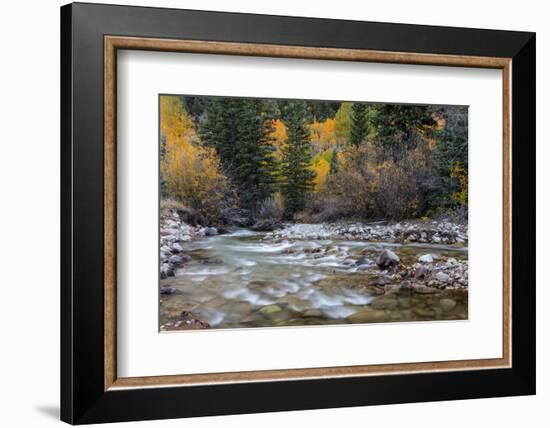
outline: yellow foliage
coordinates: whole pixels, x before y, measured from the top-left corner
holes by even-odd
[[[337,139],[342,142],[346,141],[349,135],[351,123],[351,112],[353,103],[349,102],[342,102],[340,108],[336,114],[335,121],[335,135]]]
[[[336,137],[335,133],[336,125],[336,119],[329,118],[322,122],[314,121],[310,126],[311,140],[312,146],[313,144],[314,153],[325,151],[330,148],[333,148],[336,144]]]
[[[453,202],[457,203],[463,207],[467,207],[468,203],[468,176],[466,171],[463,166],[458,163],[455,163],[451,171],[451,177],[458,180],[460,186],[460,190],[456,192],[453,192],[452,196]]]
[[[167,140],[173,142],[183,138],[188,138],[191,136],[189,132],[194,130],[193,123],[185,111],[180,97],[176,96],[161,96],[160,101],[160,130]]]
[[[315,191],[319,191],[325,186],[330,169],[330,165],[325,159],[321,158],[313,165],[313,169],[315,173],[314,186]]]
[[[273,130],[270,136],[273,142],[275,149],[274,155],[277,160],[282,160],[282,149],[287,139],[287,134],[286,127],[282,120],[278,119],[273,122]]]
[[[227,186],[227,180],[221,172],[219,160],[214,150],[198,146],[198,139],[193,123],[185,111],[179,97],[171,96],[162,96],[160,106],[160,127],[161,135],[165,140],[165,153],[161,161],[161,175],[165,182],[168,195],[195,209],[199,209],[212,219],[217,216],[221,199]]]

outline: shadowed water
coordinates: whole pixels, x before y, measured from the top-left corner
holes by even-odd
[[[372,284],[381,273],[374,261],[383,248],[391,248],[405,264],[412,264],[421,255],[430,253],[440,258],[467,259],[467,250],[431,244],[404,245],[343,240],[291,240],[274,241],[265,239],[265,234],[240,229],[228,234],[202,238],[185,244],[185,254],[191,255],[191,260],[175,272],[176,276],[161,281],[161,285],[177,288],[177,294],[161,295],[160,324],[175,320],[185,310],[216,328],[256,327],[427,320],[467,319],[467,291],[459,290],[439,291],[433,294],[418,294],[405,289],[388,296]]]

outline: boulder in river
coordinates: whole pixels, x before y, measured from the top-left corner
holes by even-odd
[[[372,262],[367,258],[364,257],[359,259],[355,262],[355,266],[370,265]]]
[[[190,261],[191,260],[191,256],[189,255],[181,255],[180,258],[181,258],[180,263],[186,263]]]
[[[400,262],[399,258],[393,251],[386,249],[379,255],[376,261],[377,266],[381,269],[388,269],[394,266],[397,266]]]
[[[160,294],[163,295],[168,295],[175,294],[177,293],[177,289],[174,287],[165,286],[161,286],[160,289]]]
[[[205,227],[204,234],[206,236],[214,236],[218,234],[218,229],[214,227],[207,227],[206,229]]]
[[[172,255],[174,256],[170,256],[168,260],[170,263],[177,266],[178,265],[182,262],[182,257],[181,257],[177,255]]]
[[[171,248],[172,252],[177,253],[181,253],[179,252],[183,251],[183,247],[178,243],[177,242],[173,244]]]
[[[161,279],[166,279],[167,277],[174,276],[174,271],[170,263],[163,263],[160,268],[160,273]]]

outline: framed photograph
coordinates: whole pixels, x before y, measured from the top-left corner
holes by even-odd
[[[62,169],[61,420],[77,424],[535,394],[535,37],[533,33],[75,3],[61,7],[61,143]]]

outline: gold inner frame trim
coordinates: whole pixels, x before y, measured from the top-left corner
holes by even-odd
[[[320,378],[357,377],[373,375],[392,375],[397,374],[506,368],[511,367],[511,273],[511,186],[512,182],[511,145],[511,58],[431,54],[277,45],[224,42],[105,36],[104,41],[104,330],[104,390],[152,387],[187,386],[210,384],[292,380]],[[210,54],[368,62],[486,68],[501,69],[503,85],[503,293],[503,321],[502,325],[503,341],[502,358],[391,364],[271,370],[121,378],[117,377],[116,356],[116,270],[116,224],[116,176],[116,125],[117,49]]]

